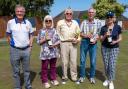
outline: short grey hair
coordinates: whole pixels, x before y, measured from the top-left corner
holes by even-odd
[[[22,8],[22,9],[25,13],[25,7],[22,5],[19,4],[15,6],[15,13],[17,8]]]
[[[91,9],[95,12],[93,13],[96,13],[96,9],[95,9],[91,7],[91,8],[88,9],[88,13]]]

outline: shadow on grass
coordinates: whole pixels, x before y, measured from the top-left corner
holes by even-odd
[[[34,81],[34,80],[36,76],[36,72],[30,71],[30,77],[31,81],[30,79],[31,83]],[[21,86],[23,86],[24,82],[24,75],[25,74],[21,73],[21,78],[20,76],[21,80]]]
[[[102,71],[98,70],[96,70],[96,73],[95,78],[96,78],[101,81],[103,82],[105,80],[105,76],[104,76]],[[62,68],[63,67],[59,66],[57,68],[57,73],[60,78],[62,78]],[[86,76],[89,80],[90,76],[90,68],[86,68]],[[70,69],[68,67],[68,77],[71,81]],[[79,74],[80,70],[78,69],[80,69],[78,65],[77,67],[78,71],[78,77],[79,79]]]
[[[57,73],[60,78],[62,78],[62,67],[61,66],[57,66]]]
[[[98,70],[96,70],[96,73],[95,78],[96,78],[101,81],[103,82],[105,80],[105,76],[104,76],[102,71]],[[86,68],[86,75],[89,80],[90,77],[90,68]]]
[[[62,67],[61,66],[57,66],[57,73],[60,78],[62,78],[63,73],[62,72]],[[71,79],[70,68],[68,68],[67,73],[68,78],[71,80],[73,79]]]

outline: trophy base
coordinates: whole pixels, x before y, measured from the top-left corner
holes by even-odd
[[[49,46],[53,45],[52,42],[53,41],[48,41],[48,45],[51,45]]]

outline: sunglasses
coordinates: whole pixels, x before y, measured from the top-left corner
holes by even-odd
[[[91,13],[95,13],[93,12],[88,12]]]
[[[45,20],[46,23],[51,22],[53,21],[51,20]]]
[[[72,15],[72,13],[66,13],[66,15]]]
[[[107,19],[112,18],[114,17],[112,16],[108,16]]]
[[[24,13],[26,11],[15,11],[18,12]]]

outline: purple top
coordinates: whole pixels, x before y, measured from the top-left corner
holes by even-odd
[[[46,42],[42,44],[41,45],[40,58],[42,60],[44,60],[53,58],[57,58],[59,50],[57,47],[51,48],[49,48],[49,46],[47,42]],[[50,29],[41,29],[38,34],[37,41],[38,45],[39,43],[39,42],[42,37],[45,38],[46,32],[47,31],[48,32],[48,36],[50,37],[53,44],[55,44],[55,43],[60,41],[59,37],[56,31],[56,29],[52,28]]]

